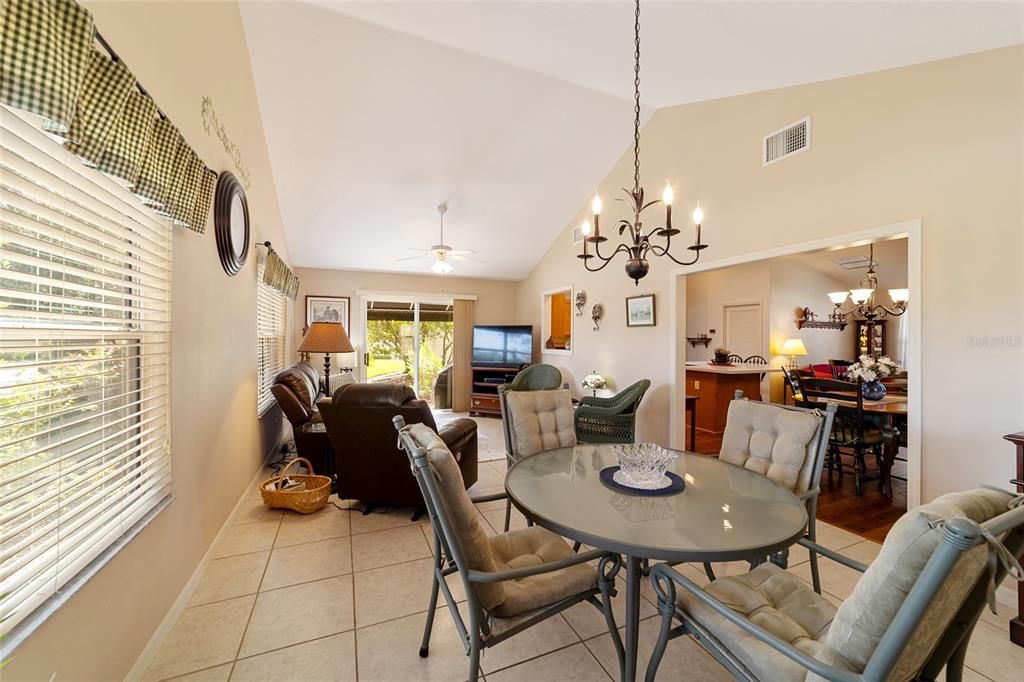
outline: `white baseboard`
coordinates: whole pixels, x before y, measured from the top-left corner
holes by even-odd
[[[266,457],[204,555],[196,567],[192,575],[129,671],[125,678],[126,682],[138,682],[142,679],[171,629],[191,600],[214,553],[223,537],[232,526],[253,491],[260,483],[268,463],[279,451],[275,447]]]

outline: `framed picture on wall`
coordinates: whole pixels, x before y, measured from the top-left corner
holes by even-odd
[[[656,326],[655,305],[655,294],[626,297],[626,318],[628,327]]]
[[[316,296],[307,295],[305,299],[306,305],[306,312],[305,323],[307,327],[313,322],[338,322],[342,323],[347,333],[351,331],[350,322],[350,297]]]

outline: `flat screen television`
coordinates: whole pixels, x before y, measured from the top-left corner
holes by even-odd
[[[512,367],[532,362],[533,348],[533,334],[532,325],[475,325],[473,335],[472,364],[478,366]]]

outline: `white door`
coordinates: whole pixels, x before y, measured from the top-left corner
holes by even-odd
[[[723,306],[724,344],[731,353],[746,358],[752,355],[764,355],[763,348],[763,328],[762,307],[760,303],[740,304]]]

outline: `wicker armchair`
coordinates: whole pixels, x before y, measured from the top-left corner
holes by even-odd
[[[635,441],[635,428],[636,412],[645,393],[652,383],[645,379],[633,384],[613,397],[608,398],[586,397],[581,398],[575,414],[575,428],[577,439],[585,443],[631,443]]]

